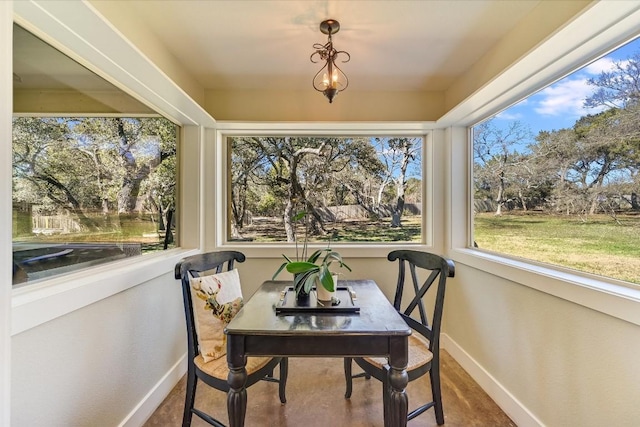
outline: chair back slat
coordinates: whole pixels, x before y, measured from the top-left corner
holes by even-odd
[[[420,328],[412,328],[429,340],[429,347],[436,350],[439,345],[439,337],[443,312],[446,278],[454,276],[453,262],[435,254],[410,250],[398,250],[390,252],[387,258],[391,261],[398,261],[398,279],[394,301],[394,307],[400,312],[410,325],[421,324]],[[434,298],[428,311],[425,306],[427,292],[431,289],[435,282],[437,284]],[[407,290],[404,285],[406,278],[406,264],[408,264],[412,283],[412,294],[404,295]],[[429,272],[428,277],[420,286],[419,271]],[[411,316],[417,310],[419,314],[420,322]],[[406,308],[402,311],[402,300],[408,301]]]
[[[403,313],[409,315],[415,310],[416,306],[418,307],[421,321],[425,326],[429,327],[429,322],[424,305],[423,298],[424,296],[440,273],[440,270],[434,270],[419,288],[418,283],[416,269],[414,264],[410,264],[411,268],[415,295]]]

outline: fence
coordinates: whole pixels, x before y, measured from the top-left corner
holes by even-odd
[[[81,228],[77,221],[68,216],[61,215],[51,216],[46,216],[34,215],[32,218],[32,231],[36,234],[47,234],[64,233],[77,232],[81,231]]]
[[[350,219],[365,219],[369,217],[370,213],[365,208],[360,205],[341,205],[339,206],[331,206],[323,208],[319,208],[318,210],[324,221],[340,221]],[[376,210],[377,215],[384,217],[391,217],[395,207],[392,205],[379,205]],[[413,203],[407,203],[404,207],[404,211],[409,214],[416,215],[421,215],[421,205]]]

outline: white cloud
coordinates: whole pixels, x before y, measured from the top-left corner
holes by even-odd
[[[521,113],[517,113],[511,112],[508,110],[506,110],[496,115],[497,120],[498,119],[507,120],[519,120],[523,118],[525,116]]]
[[[587,73],[593,75],[598,75],[604,71],[612,71],[614,63],[612,58],[604,57],[597,60],[582,69]]]
[[[541,97],[534,109],[538,114],[549,116],[555,116],[563,114],[577,115],[582,109],[582,105],[586,97],[591,94],[592,88],[587,85],[586,79],[579,78],[577,79],[565,79],[550,86],[538,93],[536,97]]]
[[[541,91],[534,96],[535,104],[534,111],[543,116],[559,116],[564,115],[574,118],[578,118],[587,114],[594,114],[602,111],[602,108],[584,108],[584,100],[594,92],[595,87],[587,84],[588,78],[595,77],[603,72],[614,70],[614,59],[608,57],[604,57],[599,59]],[[624,67],[628,61],[618,61],[619,64]]]
[[[568,77],[550,86],[538,93],[535,97],[537,102],[534,111],[543,116],[556,116],[565,115],[574,118],[578,118],[584,115],[599,112],[595,109],[588,109],[584,107],[584,100],[593,93],[594,87],[587,84],[587,78],[577,75],[572,78]]]
[[[605,57],[597,60],[583,68],[583,72],[584,71],[592,75],[596,76],[606,71],[606,72],[613,71],[615,68],[614,59],[609,57]],[[620,60],[616,61],[620,67],[625,68],[630,61],[628,60]]]

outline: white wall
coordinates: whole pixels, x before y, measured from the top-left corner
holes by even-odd
[[[162,381],[166,374],[172,375],[167,381],[171,387],[183,374],[185,365],[183,360],[186,344],[185,326],[180,286],[169,271],[159,277],[13,336],[12,344],[12,388],[11,425],[15,427],[60,426],[115,426],[127,419],[138,403],[143,401],[154,388],[166,386]],[[150,413],[155,407],[141,409]],[[143,419],[131,423],[137,426]]]

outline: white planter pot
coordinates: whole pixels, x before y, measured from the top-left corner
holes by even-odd
[[[317,299],[321,301],[331,301],[332,297],[335,297],[336,292],[330,292],[324,288],[318,279],[316,286]],[[338,279],[338,274],[331,274],[334,282],[334,289],[337,289]]]

